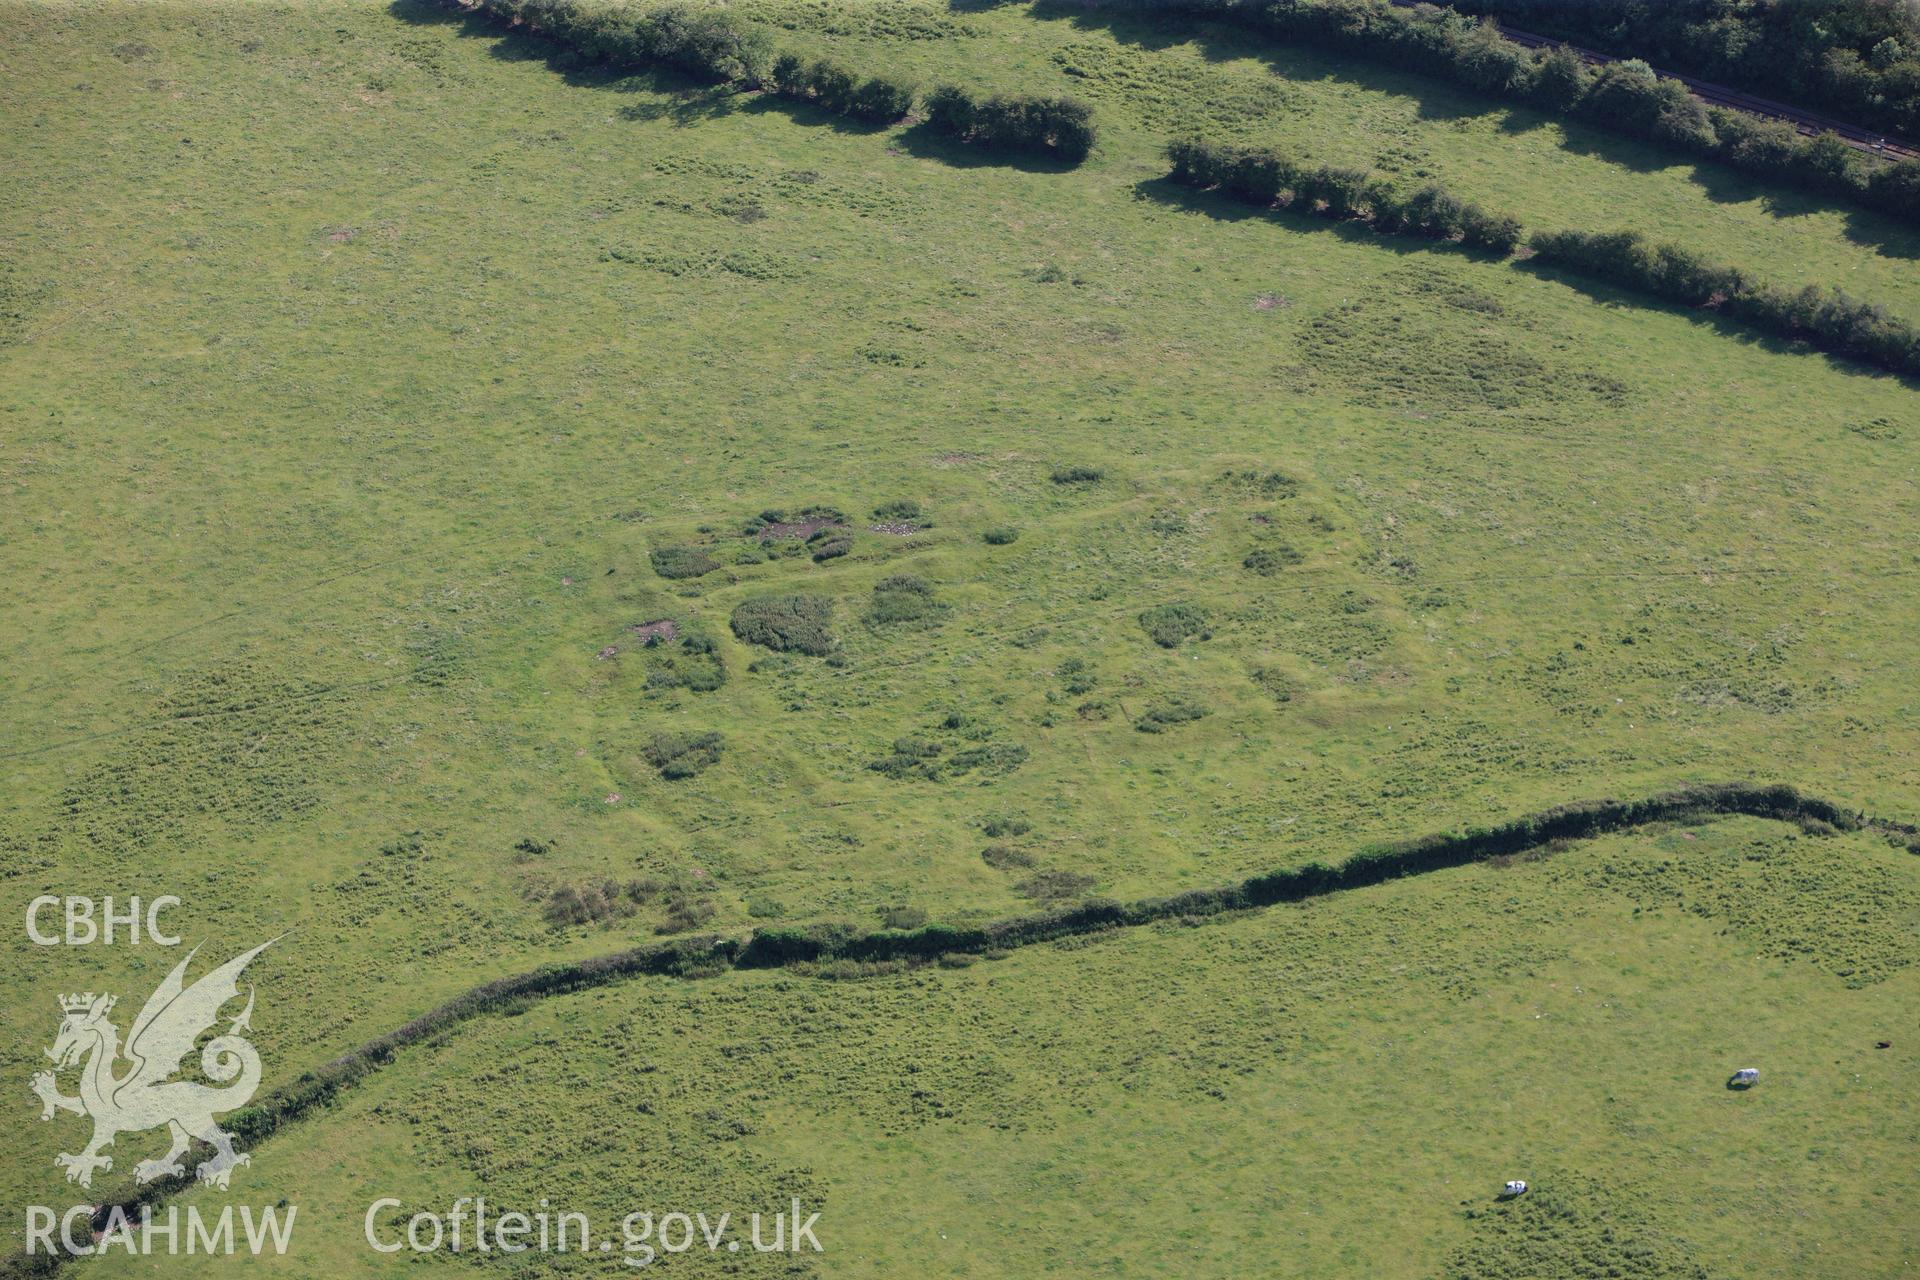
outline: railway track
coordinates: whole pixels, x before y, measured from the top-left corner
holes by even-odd
[[[1682,83],[1696,99],[1709,106],[1716,106],[1786,123],[1809,138],[1829,131],[1850,147],[1864,154],[1892,161],[1920,158],[1920,146],[1897,138],[1871,131],[1832,117],[1680,74],[1655,68],[1655,75]],[[1600,66],[1620,60],[1577,45],[1496,23],[1502,37],[1528,48],[1545,49],[1567,47],[1589,65]],[[1424,0],[1392,0],[1401,8],[1418,7]]]

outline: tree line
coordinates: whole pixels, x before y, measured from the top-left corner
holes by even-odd
[[[1603,125],[1624,134],[1702,155],[1763,178],[1850,200],[1908,222],[1920,223],[1920,159],[1891,164],[1864,155],[1829,132],[1808,140],[1787,124],[1700,103],[1679,82],[1658,77],[1645,61],[1624,60],[1593,69],[1568,49],[1536,50],[1504,38],[1494,23],[1430,4],[1406,9],[1385,0],[1155,0],[1109,0],[1123,7],[1223,19],[1269,37],[1323,46],[1454,81],[1490,95]]]
[[[1449,0],[1453,8],[1508,20],[1517,26],[1586,44],[1616,55],[1641,55],[1681,71],[1773,97],[1787,96],[1806,105],[1835,111],[1868,127],[1912,136],[1920,135],[1920,7],[1869,0],[1793,0],[1789,3],[1754,3],[1750,0],[1620,0],[1608,4],[1576,3],[1569,0]]]

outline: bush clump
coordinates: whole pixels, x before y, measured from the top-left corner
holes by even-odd
[[[1023,815],[1013,812],[1000,812],[982,816],[980,820],[981,829],[988,837],[996,839],[1009,836],[1019,836],[1027,834],[1032,830],[1031,824]]]
[[[910,574],[896,574],[883,579],[874,586],[872,602],[865,618],[870,625],[883,626],[930,623],[944,615],[949,607],[937,599],[933,586],[923,578]]]
[[[886,521],[920,521],[923,515],[922,505],[915,499],[900,499],[880,504],[874,508],[872,514],[875,519]]]
[[[852,537],[843,530],[836,528],[826,528],[817,532],[808,539],[807,544],[812,560],[817,563],[847,555],[852,551],[854,544]]]
[[[1151,705],[1135,723],[1136,729],[1144,733],[1159,734],[1174,726],[1202,718],[1210,713],[1205,706],[1190,699],[1174,698]]]
[[[724,749],[724,736],[717,732],[710,731],[702,733],[656,733],[641,749],[642,756],[666,779],[675,780],[693,777],[718,761]]]
[[[945,751],[944,744],[912,736],[903,736],[896,739],[889,754],[870,763],[870,769],[895,780],[913,778],[924,780],[936,780],[940,772],[938,757]]]
[[[836,642],[829,630],[833,612],[833,601],[827,597],[809,594],[752,598],[738,605],[730,618],[730,626],[737,639],[779,652],[793,651],[813,656],[823,656],[835,650]]]
[[[721,567],[720,563],[704,548],[692,546],[665,546],[653,548],[649,554],[649,561],[655,573],[661,577],[675,580],[699,577]]]
[[[982,534],[983,541],[989,545],[998,546],[1010,545],[1020,537],[1018,529],[1010,526],[996,526],[986,529]]]
[[[926,910],[914,907],[901,905],[886,909],[881,916],[883,927],[893,930],[910,930],[917,929],[926,924],[928,917]]]
[[[650,689],[684,688],[692,692],[713,692],[724,685],[727,673],[717,642],[705,634],[682,634],[676,643],[651,638],[643,648],[649,664],[647,682]]]
[[[1102,469],[1078,464],[1055,467],[1050,474],[1050,481],[1057,485],[1077,485],[1098,483],[1105,477]]]
[[[1015,891],[1023,896],[1039,901],[1054,902],[1084,897],[1094,886],[1096,882],[1093,877],[1081,873],[1057,870],[1049,870],[1040,872],[1015,886]]]
[[[1210,639],[1209,621],[1207,613],[1199,607],[1185,602],[1178,602],[1148,609],[1139,615],[1139,623],[1153,641],[1159,646],[1172,649],[1191,638]]]
[[[1243,567],[1261,576],[1273,576],[1289,566],[1297,565],[1304,560],[1303,554],[1289,545],[1282,544],[1256,548],[1243,559]]]
[[[1083,658],[1074,655],[1063,660],[1057,668],[1057,674],[1062,681],[1063,688],[1069,695],[1078,696],[1088,693],[1097,685],[1097,676],[1092,666]]]
[[[640,904],[658,891],[654,882],[637,880],[620,885],[610,879],[582,886],[562,886],[554,890],[543,905],[542,914],[549,924],[559,927],[610,921],[635,915]]]
[[[1008,845],[996,844],[985,847],[981,853],[982,860],[989,866],[997,870],[1008,871],[1031,868],[1035,865],[1035,860],[1030,854]]]

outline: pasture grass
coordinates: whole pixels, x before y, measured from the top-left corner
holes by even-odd
[[[1083,92],[1101,113],[1101,149],[1075,171],[991,158],[665,77],[607,78],[418,2],[8,6],[1,384],[0,873],[16,910],[37,893],[179,893],[188,939],[227,955],[291,930],[256,966],[269,1088],[483,979],[676,931],[917,912],[964,924],[1058,892],[1160,895],[1579,798],[1723,778],[1783,779],[1894,818],[1917,814],[1912,386],[1694,318],[1461,255],[1180,197],[1158,182],[1163,137],[1197,122],[1332,162],[1370,161],[1542,223],[1636,226],[1789,281],[1815,278],[1920,315],[1911,235],[1382,71],[1058,8],[744,2],[796,47],[1009,92]],[[1475,1246],[1459,1205],[1530,1132],[1545,1167],[1595,1178],[1643,1233],[1679,1234],[1731,1274],[1873,1272],[1899,1245],[1869,1211],[1911,1208],[1912,1178],[1878,1174],[1895,1123],[1814,1055],[1910,998],[1913,920],[1794,875],[1734,895],[1721,923],[1543,890],[1532,868],[1460,879],[1514,887],[1468,945],[1423,881],[1389,889],[1407,931],[1295,938],[1289,913],[843,987],[777,974],[582,995],[448,1044],[462,1071],[543,1018],[596,1028],[575,1077],[624,1100],[633,1043],[606,1018],[644,990],[666,1001],[653,1041],[804,1000],[838,1011],[791,1053],[806,1086],[921,1055],[947,1074],[950,1139],[922,1148],[896,1078],[875,1076],[879,1118],[787,1127],[737,1162],[691,1111],[664,1129],[615,1107],[601,1139],[530,1064],[481,1093],[544,1127],[494,1148],[527,1178],[558,1143],[598,1143],[580,1187],[610,1197],[614,1152],[666,1161],[680,1189],[761,1191],[801,1164],[850,1211],[848,1269],[928,1259],[890,1194],[997,1204],[954,1271],[1116,1268],[1212,1271],[1237,1238],[1346,1275]],[[1589,1053],[1616,1076],[1644,1050],[1678,1097],[1685,1024],[1732,1056],[1750,1022],[1792,1050],[1790,1129],[1714,1131],[1727,1099],[1663,1103],[1642,1076],[1643,1122],[1591,1096],[1556,1120],[1561,1080],[1533,1078],[1501,1113],[1492,1063]],[[1454,1025],[1430,990],[1381,977],[1358,996],[1333,980],[1406,945],[1460,975],[1539,948],[1561,989],[1589,962],[1661,1015],[1527,1048],[1536,985],[1487,977],[1501,1014]],[[173,962],[157,949],[49,953],[7,931],[0,1074],[24,1083],[73,988],[144,995]],[[366,1110],[437,1078],[399,1069],[241,1171],[256,1188],[334,1196],[293,1143],[372,1186],[416,1160]],[[1013,1015],[1073,1046],[1084,1090],[1001,1058],[969,1093],[971,1047]],[[773,651],[729,626],[743,604],[821,598],[832,643]],[[22,1123],[0,1135],[0,1202],[25,1203],[50,1189],[54,1128]],[[1793,953],[1842,923],[1835,900],[1888,927],[1848,975]],[[1415,1088],[1402,1023],[1435,1042],[1479,1097]],[[1191,1254],[1151,1250],[1093,1209],[1135,1195]],[[1200,955],[1219,937],[1311,968],[1318,996],[1281,995],[1290,970]],[[697,1037],[670,1050],[689,1092],[730,1041]],[[1278,1066],[1253,999],[1305,1010]],[[1142,1047],[1130,1013],[1171,990],[1164,1047]],[[1853,836],[1835,845],[1896,877],[1911,863]],[[995,1000],[931,1014],[896,991]],[[1160,1092],[1140,1103],[1103,1078],[1137,1068]],[[1065,1215],[1051,1233],[1012,1229],[1041,1200]],[[1205,618],[1167,647],[1141,621]],[[1783,1187],[1744,1204],[1743,1160]],[[1368,1135],[1358,1098],[1406,1108]]]

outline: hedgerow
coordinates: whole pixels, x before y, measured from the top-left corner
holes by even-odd
[[[1405,195],[1384,181],[1353,170],[1305,166],[1271,150],[1223,146],[1197,139],[1180,139],[1167,145],[1171,179],[1192,187],[1205,188],[1264,207],[1277,203],[1330,217],[1367,220],[1376,231],[1455,240],[1502,255],[1511,254],[1524,239],[1538,261],[1692,307],[1714,310],[1771,334],[1806,341],[1820,349],[1893,371],[1920,375],[1920,330],[1901,318],[1832,287],[1808,286],[1794,293],[1758,283],[1737,268],[1713,262],[1679,246],[1650,244],[1637,233],[1537,232],[1528,239],[1517,220],[1484,211],[1433,185]],[[1261,572],[1250,556],[1245,566]]]
[[[1877,306],[1851,297],[1834,287],[1810,286],[1791,292],[1754,281],[1738,268],[1716,263],[1682,247],[1649,243],[1636,232],[1591,233],[1565,231],[1534,234],[1530,242],[1538,262],[1601,279],[1692,307],[1715,310],[1761,330],[1787,338],[1803,340],[1823,350],[1895,371],[1920,375],[1920,329]]]
[[[1604,800],[1566,805],[1488,828],[1432,836],[1364,851],[1337,867],[1315,863],[1226,886],[1126,904],[1102,899],[973,927],[930,924],[912,930],[863,933],[841,923],[758,928],[745,940],[701,935],[540,968],[483,984],[326,1063],[223,1120],[250,1148],[319,1106],[327,1105],[405,1048],[440,1034],[458,1023],[540,997],[603,986],[639,975],[711,976],[732,968],[769,968],[839,959],[870,961],[904,958],[935,964],[954,954],[991,955],[1016,947],[1133,925],[1277,904],[1527,851],[1556,841],[1590,837],[1660,821],[1687,821],[1714,814],[1738,814],[1798,823],[1809,819],[1847,832],[1869,827],[1910,839],[1913,829],[1876,821],[1786,785],[1734,783],[1685,788],[1633,801]],[[142,1204],[157,1203],[193,1184],[190,1176],[156,1179],[119,1204],[136,1221]],[[48,1258],[16,1253],[0,1264],[0,1276],[46,1275]]]
[[[883,126],[911,115],[918,95],[912,82],[886,75],[863,76],[829,58],[807,62],[789,51],[774,55],[768,34],[723,9],[677,2],[642,12],[584,7],[575,0],[442,0],[450,7],[518,25],[566,46],[575,57],[622,70],[664,65],[706,80],[762,89],[836,113]],[[1097,135],[1088,106],[1070,98],[994,96],[977,100],[963,89],[946,86],[927,97],[928,124],[935,130],[968,144],[997,149],[1035,152],[1076,164],[1090,153]]]
[[[1034,152],[1076,165],[1090,153],[1097,137],[1089,106],[1075,99],[1064,97],[1016,97],[996,95],[980,100],[957,86],[943,85],[928,95],[925,106],[928,127],[960,141],[998,149]]]
[[[1217,190],[1221,194],[1263,208],[1279,204],[1297,212],[1314,213],[1331,218],[1367,220],[1378,231],[1460,243],[1499,254],[1510,254],[1519,244],[1524,233],[1516,218],[1489,212],[1432,184],[1407,193],[1380,177],[1357,170],[1307,165],[1270,149],[1225,146],[1199,139],[1178,139],[1166,147],[1171,179],[1189,187]]]
[[[566,45],[585,58],[622,70],[662,65],[708,80],[757,82],[766,70],[770,51],[770,37],[723,10],[678,2],[643,11],[587,8],[571,0],[445,0],[451,7],[482,13],[506,23],[518,22],[535,32]]]
[[[913,110],[916,94],[912,83],[882,76],[861,80],[854,72],[832,60],[823,59],[808,63],[791,53],[783,53],[773,60],[768,85],[773,91],[787,97],[811,103],[825,110],[879,124],[888,124],[907,116]]]

